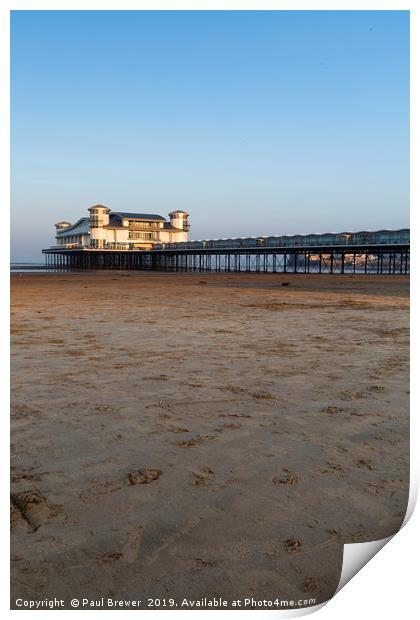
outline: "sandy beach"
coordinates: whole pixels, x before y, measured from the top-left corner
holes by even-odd
[[[134,599],[147,609],[149,599],[198,600],[205,597],[305,600],[318,604],[332,596],[340,579],[343,543],[377,540],[397,532],[404,518],[408,494],[409,466],[409,349],[409,278],[404,276],[233,274],[82,273],[12,275],[12,582],[11,607],[18,598],[63,597],[68,608],[72,597]]]

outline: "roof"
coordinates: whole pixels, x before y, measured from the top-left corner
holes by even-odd
[[[189,214],[186,212],[182,210],[177,210],[170,212],[169,215],[178,214],[176,213],[184,214],[188,216]]]
[[[184,232],[183,229],[177,228],[172,226],[169,222],[165,222],[164,226],[164,230],[166,231],[183,232]]]
[[[113,211],[110,215],[112,216],[115,215],[125,219],[151,220],[156,221],[165,221],[165,218],[159,215],[155,214],[138,213],[118,212]]]
[[[333,232],[323,233],[301,234],[274,235],[254,237],[242,237],[211,239],[189,240],[186,242],[178,242],[184,244],[191,243],[215,241],[249,240],[255,240],[263,238],[285,238],[292,239],[296,237],[311,237],[313,236],[318,237],[330,235],[334,236],[347,235],[373,234],[384,233],[410,233],[410,228],[402,228],[400,229],[382,229],[373,231],[371,230],[366,230],[354,232],[343,232],[339,233]]]
[[[75,228],[81,224],[85,222],[88,222],[90,218],[86,217],[82,217],[78,221],[64,229],[58,230],[57,231],[57,235],[66,235],[67,233]]]

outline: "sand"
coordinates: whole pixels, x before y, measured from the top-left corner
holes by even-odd
[[[230,602],[245,598],[322,602],[332,596],[340,579],[343,543],[377,540],[397,532],[405,516],[409,477],[408,446],[409,279],[403,276],[220,274],[169,274],[107,272],[78,274],[15,274],[12,279],[12,608],[17,599],[63,598],[67,608],[72,597],[128,599],[141,601],[140,606],[165,605],[220,596]]]

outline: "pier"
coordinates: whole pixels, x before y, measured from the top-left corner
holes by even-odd
[[[57,270],[140,270],[174,272],[230,272],[328,274],[372,274],[397,275],[408,274],[410,270],[410,244],[373,244],[363,245],[282,247],[187,249],[116,250],[84,248],[49,248],[42,251],[45,257],[45,268]]]

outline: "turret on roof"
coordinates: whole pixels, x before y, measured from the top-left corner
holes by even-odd
[[[185,211],[181,210],[175,210],[171,212],[170,211],[169,216],[176,214],[184,214],[188,216],[190,214]]]
[[[112,211],[107,207],[106,206],[99,204],[97,204],[92,206],[87,210],[90,211],[93,209],[97,209],[99,208],[107,210],[108,212]]]

